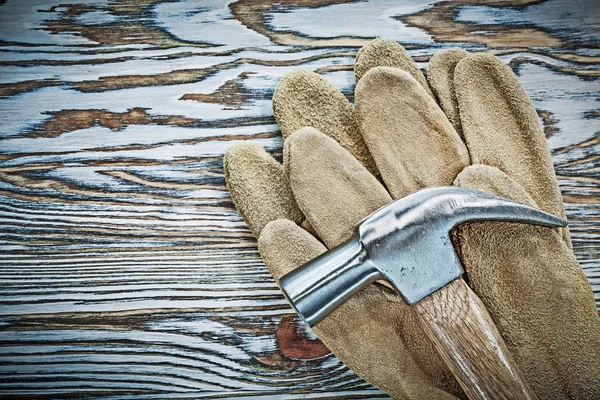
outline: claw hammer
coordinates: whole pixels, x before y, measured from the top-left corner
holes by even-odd
[[[353,236],[348,240],[281,278],[280,284],[288,300],[304,320],[312,327],[366,286],[378,280],[386,280],[410,304],[415,307],[426,333],[468,397],[472,399],[533,399],[537,398],[508,350],[493,321],[480,299],[462,279],[463,268],[449,235],[452,228],[466,221],[506,221],[551,227],[565,227],[566,221],[537,209],[486,193],[458,187],[436,187],[422,190],[395,201],[371,214],[356,225]]]

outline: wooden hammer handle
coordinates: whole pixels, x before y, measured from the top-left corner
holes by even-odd
[[[462,279],[458,279],[422,300],[415,305],[418,314],[422,320],[425,331],[467,395],[471,399],[538,399],[516,364],[485,307],[479,298]]]

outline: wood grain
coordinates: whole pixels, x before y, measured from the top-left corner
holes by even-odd
[[[0,0],[0,396],[44,398],[78,396],[226,398],[252,397],[319,398],[385,398],[384,394],[361,380],[330,354],[295,317],[263,265],[250,232],[232,206],[223,178],[222,156],[229,145],[251,139],[279,157],[282,143],[272,113],[270,98],[278,80],[296,67],[318,71],[352,99],[354,55],[359,47],[378,35],[402,42],[423,69],[434,52],[454,46],[496,54],[516,71],[534,102],[547,135],[567,209],[575,250],[600,302],[600,130],[598,8],[592,1],[495,1],[468,0],[426,3],[419,1],[241,1],[101,0],[89,1]]]
[[[537,400],[536,395],[508,349],[495,324],[483,303],[461,277],[415,304],[416,311],[423,322],[424,330],[470,400]]]

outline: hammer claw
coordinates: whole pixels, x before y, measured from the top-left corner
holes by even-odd
[[[469,221],[503,221],[520,223],[548,227],[563,227],[567,226],[567,221],[563,219],[533,207],[525,205],[485,193],[469,190],[469,192],[465,192],[465,201],[457,212],[458,217],[454,221],[454,226]]]

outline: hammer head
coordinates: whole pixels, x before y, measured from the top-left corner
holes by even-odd
[[[310,326],[314,326],[353,295],[375,280],[386,279],[409,304],[415,303],[461,276],[464,271],[449,236],[450,230],[461,223],[469,221],[507,221],[552,227],[566,226],[566,221],[537,209],[479,191],[456,187],[437,187],[425,189],[391,203],[375,212],[358,223],[351,239],[286,275],[280,280],[280,284],[289,301]]]

